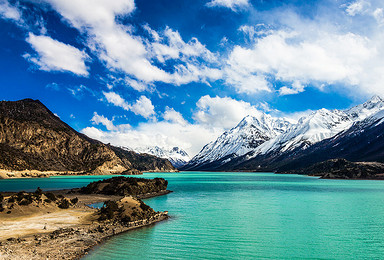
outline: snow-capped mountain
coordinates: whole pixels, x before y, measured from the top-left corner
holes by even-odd
[[[193,168],[197,166],[209,164],[213,162],[222,164],[236,157],[241,156],[253,150],[263,143],[286,131],[292,124],[292,123],[283,118],[275,118],[264,113],[257,114],[259,115],[245,117],[237,126],[219,136],[217,140],[206,145],[183,169]]]
[[[234,128],[220,136],[217,140],[206,145],[183,169],[187,170],[200,169],[214,170],[219,168],[224,169],[227,164],[229,168],[236,169],[235,164],[240,165],[249,160],[262,160],[273,161],[277,158],[288,158],[292,152],[299,153],[319,142],[331,138],[355,125],[360,122],[365,122],[368,120],[373,120],[379,116],[384,109],[384,100],[377,96],[374,96],[368,101],[347,110],[332,110],[322,109],[315,111],[309,115],[300,119],[296,124],[291,124],[283,119],[277,119],[265,114],[254,118],[249,116],[245,118]],[[287,122],[276,128],[276,122]],[[258,165],[256,161],[251,165]]]
[[[348,129],[343,131],[331,138],[319,142],[305,150],[295,152],[294,156],[286,157],[286,161],[283,165],[283,170],[289,170],[302,167],[306,167],[316,163],[332,159],[341,158],[353,161],[367,161],[384,162],[384,110],[380,110],[374,114],[369,116],[361,121],[356,122]]]
[[[285,152],[299,147],[305,149],[309,146],[322,140],[329,138],[346,129],[352,125],[353,121],[344,111],[321,109],[312,113],[308,116],[299,119],[298,123],[292,126],[286,132],[267,142],[259,146],[256,150],[255,154],[265,154],[274,151]]]
[[[161,158],[165,158],[169,160],[172,164],[173,166],[177,168],[182,166],[187,163],[190,159],[189,155],[183,150],[181,148],[177,147],[170,148],[170,149],[158,147],[159,146],[155,146],[151,147],[148,147],[136,148],[133,150],[139,153],[144,153],[154,155]]]
[[[359,121],[363,120],[371,115],[375,114],[376,113],[384,108],[384,100],[380,97],[376,95],[377,96],[374,96],[368,101],[364,103],[351,108],[344,111],[355,121]]]

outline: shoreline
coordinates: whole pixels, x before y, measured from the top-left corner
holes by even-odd
[[[137,225],[124,228],[119,232],[116,233],[116,229],[111,235],[107,235],[99,239],[96,244],[92,245],[87,248],[83,250],[82,254],[77,255],[75,259],[79,259],[86,255],[95,247],[101,244],[115,236],[118,235],[128,232],[132,230],[138,229],[143,227],[147,227],[155,224],[168,219],[170,218],[167,211],[163,212],[160,212],[158,216],[154,220],[148,221],[148,219],[139,221],[136,222],[146,222],[142,224],[138,223]]]
[[[16,171],[0,169],[0,180],[5,179],[3,180],[12,179],[37,178],[46,178],[60,176],[93,176],[102,175],[109,176],[107,175],[113,176],[117,175],[126,176],[133,176],[142,175],[145,173],[155,173],[159,172],[170,173],[177,173],[180,171],[176,170],[160,171],[161,170],[147,171],[142,171],[135,173],[132,171],[128,174],[124,174],[124,172],[110,172],[110,171],[102,173],[88,173],[84,171],[79,172],[69,171],[46,171],[30,170]]]
[[[78,197],[80,202],[72,209],[55,211],[47,214],[33,215],[7,219],[11,216],[5,216],[0,220],[3,224],[3,229],[8,223],[11,227],[17,225],[16,219],[20,224],[31,225],[30,220],[39,217],[44,221],[39,223],[39,229],[35,232],[29,232],[21,227],[17,230],[12,229],[7,231],[13,235],[8,237],[4,231],[0,239],[0,259],[79,259],[85,255],[96,246],[116,235],[124,233],[134,229],[152,225],[165,220],[169,218],[167,211],[159,212],[147,218],[125,223],[118,221],[98,221],[95,217],[96,209],[89,206],[91,204],[111,200],[115,201],[125,197],[124,196],[93,194],[68,193],[68,190],[56,190],[52,193],[59,194],[65,194],[68,199]],[[148,193],[136,197],[140,199],[151,198],[168,194],[173,191],[163,190],[156,193]],[[63,215],[69,215],[73,219],[77,219],[77,223],[64,224],[62,218]],[[53,223],[44,223],[48,218],[52,218],[54,215],[57,219],[59,225],[53,225]],[[14,194],[9,192],[2,192],[2,194]],[[27,233],[18,235],[18,231]]]

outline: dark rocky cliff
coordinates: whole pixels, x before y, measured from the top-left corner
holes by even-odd
[[[11,171],[35,170],[42,171],[60,171],[81,172],[97,174],[123,173],[132,174],[145,170],[161,171],[173,171],[175,169],[168,160],[146,155],[140,155],[133,152],[129,154],[122,152],[117,148],[102,143],[77,132],[68,125],[62,121],[56,116],[38,100],[26,99],[18,101],[0,101],[0,169]]]
[[[376,162],[351,162],[344,159],[333,159],[318,163],[307,167],[296,170],[292,170],[284,173],[288,173],[303,174],[308,175],[319,176],[323,178],[334,179],[334,178],[341,179],[384,179],[384,164]]]

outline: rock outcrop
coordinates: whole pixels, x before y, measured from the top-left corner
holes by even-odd
[[[127,152],[115,147],[101,143],[86,136],[78,132],[62,121],[56,116],[38,100],[26,99],[18,101],[0,101],[0,169],[10,171],[22,171],[26,170],[49,171],[70,172],[96,174],[115,174],[119,173],[130,174],[137,174],[141,171],[174,171],[175,169],[168,160],[146,155],[140,155],[133,152]]]
[[[284,173],[292,173],[309,175],[316,176],[321,176],[321,178],[334,179],[384,179],[384,163],[372,162],[351,162],[344,159],[333,159],[318,163],[308,167],[290,171]]]
[[[167,189],[168,181],[162,178],[146,179],[142,178],[126,177],[115,177],[107,179],[93,182],[84,187],[79,190],[80,193],[87,194],[105,194],[103,195],[137,196],[164,191]],[[78,191],[75,188],[74,191]]]

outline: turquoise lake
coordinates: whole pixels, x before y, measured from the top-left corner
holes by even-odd
[[[264,173],[217,173],[188,172],[184,173],[145,173],[143,178],[164,177],[169,181],[169,188],[173,193],[163,196],[145,200],[148,205],[159,211],[169,210],[170,219],[152,226],[132,231],[113,237],[91,251],[84,259],[229,259],[384,259],[384,182],[363,180],[325,180],[305,176]],[[0,180],[0,190],[12,190],[14,186],[19,190],[32,190],[39,186],[45,189],[80,187],[91,181],[107,176],[76,176],[42,179]]]

